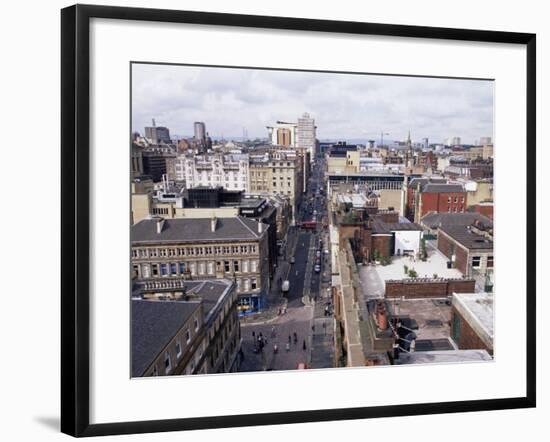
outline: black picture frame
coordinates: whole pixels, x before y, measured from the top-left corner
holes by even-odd
[[[82,5],[76,5],[61,10],[61,280],[61,431],[73,436],[91,436],[293,423],[492,410],[536,407],[536,229],[536,34],[367,23],[186,11]],[[90,213],[89,76],[90,57],[89,44],[89,23],[92,18],[164,22],[336,33],[503,43],[522,45],[526,46],[527,108],[527,175],[526,190],[527,212],[527,265],[526,396],[500,399],[476,400],[323,410],[315,410],[159,420],[90,424],[89,414],[90,306],[90,226],[89,217]]]

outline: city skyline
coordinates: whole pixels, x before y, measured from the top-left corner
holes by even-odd
[[[474,144],[480,137],[493,137],[493,110],[494,90],[492,81],[371,75],[367,74],[345,74],[168,65],[134,64],[132,68],[132,130],[143,133],[144,127],[151,125],[151,118],[155,118],[158,126],[167,126],[174,135],[192,135],[194,121],[205,121],[209,133],[216,137],[240,139],[245,127],[249,138],[265,138],[267,134],[266,126],[277,120],[294,121],[304,112],[310,112],[318,127],[317,135],[319,139],[379,139],[381,131],[388,140],[404,140],[410,129],[413,140],[418,141],[426,137],[432,142],[441,143],[450,137],[459,136],[464,144]]]

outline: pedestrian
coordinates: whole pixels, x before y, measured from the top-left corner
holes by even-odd
[[[288,338],[288,342],[290,345],[291,341],[291,337],[289,334]]]
[[[297,338],[297,334],[295,331],[293,334],[294,339],[294,343],[296,344],[298,339]]]
[[[290,351],[290,343],[286,343],[286,350],[287,352]]]
[[[272,326],[271,331],[271,337],[275,337],[276,333],[275,332],[275,326]]]
[[[255,337],[256,339],[255,335],[255,331],[252,331],[252,336],[254,343],[255,341]]]
[[[303,343],[303,349],[305,352],[306,348],[306,342],[304,338]]]

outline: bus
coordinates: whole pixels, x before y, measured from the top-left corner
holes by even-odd
[[[315,221],[303,221],[301,225],[302,228],[308,230],[316,230],[317,228],[317,222]]]

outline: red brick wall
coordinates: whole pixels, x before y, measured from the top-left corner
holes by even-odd
[[[464,319],[460,314],[460,313],[453,308],[452,311],[452,315],[451,324],[454,324],[457,318],[460,322],[460,333],[459,337],[458,342],[454,339],[459,349],[483,349],[487,350],[491,354],[493,354],[493,350],[487,347],[486,345],[479,337],[476,333]]]
[[[453,239],[448,237],[445,233],[439,231],[438,235],[437,244],[438,249],[450,260],[452,255],[452,245],[454,245],[455,263],[455,267],[464,274],[467,274],[468,264],[468,255],[466,251],[456,243]]]
[[[450,295],[454,292],[466,293],[470,293],[474,292],[475,286],[475,280],[467,280],[423,279],[399,280],[385,281],[385,298],[442,298]]]
[[[455,267],[465,275],[469,274],[468,273],[468,252],[461,247],[457,245],[455,248],[455,257],[456,255],[455,263]]]
[[[384,213],[377,213],[375,216],[376,219],[388,223],[398,223],[399,221],[399,213],[397,212],[386,212]]]
[[[391,236],[380,236],[372,235],[372,254],[376,249],[381,256],[391,256],[391,252],[390,248],[391,244]]]
[[[432,192],[424,192],[420,194],[422,206],[421,217],[429,212],[448,212],[450,207],[452,213],[455,211],[460,212],[465,211],[467,206],[467,192],[452,192],[448,193]],[[464,203],[462,202],[462,198],[464,198]],[[451,198],[450,202],[447,200]],[[455,204],[455,197],[457,201]]]
[[[473,207],[475,212],[482,214],[490,218],[491,219],[493,219],[494,210],[493,205],[476,205],[474,206]]]

